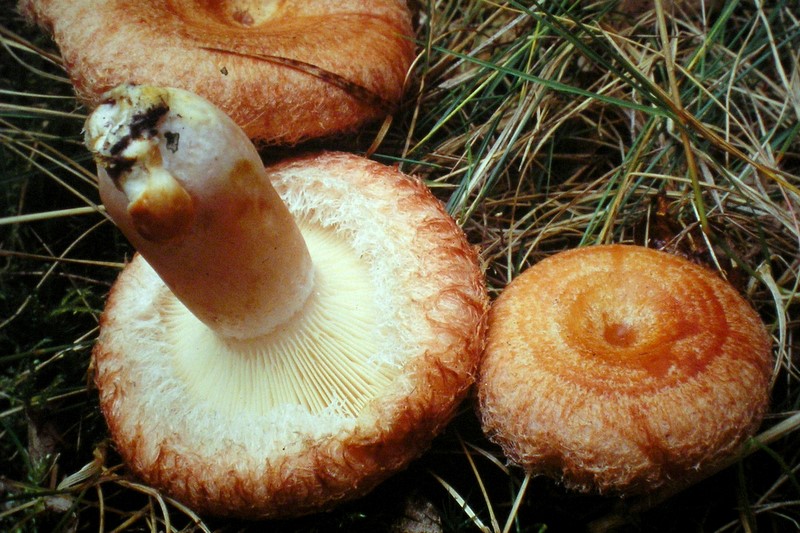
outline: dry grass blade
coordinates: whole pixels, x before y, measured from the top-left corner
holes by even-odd
[[[34,73],[44,79],[64,84],[70,84],[69,80],[61,76],[55,75],[50,72],[34,67],[15,54],[12,49],[16,49],[29,54],[33,54],[37,57],[45,60],[63,70],[63,65],[59,55],[45,50],[32,44],[31,42],[11,31],[6,27],[0,27],[0,43],[6,51],[18,64]]]
[[[99,207],[89,207],[65,209],[40,213],[32,213],[23,215],[19,215],[0,218],[0,225],[21,224],[43,220],[50,220],[63,217],[68,217],[86,214],[93,214],[103,209]]]
[[[526,494],[527,488],[531,478],[530,473],[526,473],[523,479],[506,522],[504,527],[501,533],[508,533],[511,529],[517,517],[518,510],[524,499]]]
[[[492,527],[495,532],[499,532],[499,526],[491,500],[487,491],[483,480],[470,452],[468,450],[466,445],[460,435],[458,439],[461,446],[464,456],[467,460],[474,475],[481,493],[487,506]]]
[[[451,485],[435,473],[431,472],[431,474],[437,482],[441,484],[450,495],[457,503],[462,510],[463,510],[478,529],[484,533],[491,533],[491,531],[483,522],[473,510],[466,501],[466,499],[459,494]]]

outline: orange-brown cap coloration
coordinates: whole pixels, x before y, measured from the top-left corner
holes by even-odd
[[[79,97],[92,107],[98,104],[103,93],[122,83],[147,84],[182,88],[205,97],[232,117],[250,137],[269,143],[290,143],[354,129],[362,123],[389,115],[401,98],[406,75],[415,54],[410,12],[404,0],[353,0],[292,2],[283,0],[240,0],[213,2],[201,0],[141,1],[135,2],[87,0],[21,0],[20,10],[51,32],[60,50]]]
[[[532,473],[543,473],[559,478],[570,488],[617,493],[641,493],[689,482],[709,466],[731,454],[757,428],[767,406],[772,363],[770,338],[757,314],[733,288],[714,273],[678,257],[642,247],[611,245],[576,249],[554,255],[529,268],[507,287],[491,310],[487,346],[478,381],[480,415],[487,434],[502,447],[510,459]]]
[[[252,145],[231,120],[200,97],[175,89],[123,86],[111,92],[86,123],[87,144],[98,160],[101,194],[110,214],[139,251],[115,283],[102,319],[100,337],[93,353],[100,404],[120,454],[136,475],[200,512],[254,518],[292,516],[317,511],[361,495],[420,455],[450,418],[473,381],[484,342],[487,297],[476,255],[463,233],[424,184],[396,170],[350,154],[324,153],[304,156],[263,168]],[[148,223],[155,218],[180,221],[179,229]],[[266,314],[266,321],[249,316]]]

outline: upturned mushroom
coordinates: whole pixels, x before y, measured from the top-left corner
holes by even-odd
[[[137,476],[200,512],[254,518],[301,515],[330,507],[340,501],[362,495],[423,452],[453,413],[471,383],[483,345],[487,296],[475,252],[453,220],[422,183],[384,166],[350,154],[324,153],[301,157],[264,168],[247,135],[208,101],[182,90],[127,85],[108,92],[86,123],[86,142],[97,162],[101,197],[110,215],[139,252],[123,271],[110,294],[93,357],[101,407],[120,455]]]
[[[491,308],[486,352],[478,378],[479,411],[484,429],[512,461],[532,473],[551,475],[573,489],[621,494],[649,493],[661,487],[672,489],[685,486],[734,453],[738,446],[757,429],[768,403],[772,366],[771,341],[760,318],[732,286],[710,271],[676,256],[637,246],[608,245],[583,248],[558,253],[534,265],[512,281]]]
[[[80,100],[94,108],[107,90],[124,83],[179,87],[204,96],[233,118],[253,138],[270,144],[284,144],[352,130],[368,121],[384,118],[394,110],[402,95],[406,75],[415,54],[411,14],[404,0],[359,0],[290,2],[282,0],[231,0],[215,2],[192,0],[155,1],[47,0],[19,0],[20,11],[53,35]]]

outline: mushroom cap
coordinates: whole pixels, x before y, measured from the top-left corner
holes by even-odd
[[[677,486],[695,479],[704,469],[734,452],[739,444],[756,430],[767,407],[772,366],[770,337],[757,314],[733,288],[714,273],[677,256],[637,246],[609,245],[568,250],[543,260],[514,279],[495,302],[490,312],[487,345],[478,380],[479,412],[484,429],[512,461],[533,473],[543,473],[560,479],[571,489],[627,494],[645,493],[663,486]]]
[[[144,84],[182,88],[205,97],[233,118],[251,138],[270,143],[290,144],[311,138],[352,130],[368,121],[385,117],[401,99],[405,78],[415,53],[410,13],[404,0],[352,0],[291,2],[282,0],[173,1],[21,0],[20,11],[50,31],[59,47],[78,95],[89,107],[96,107],[106,91],[123,83]]]
[[[318,511],[363,494],[426,450],[435,434],[446,424],[473,381],[483,344],[487,299],[476,255],[461,231],[424,184],[393,169],[353,155],[325,153],[299,157],[267,168],[271,181],[296,219],[320,274],[324,272],[317,234],[345,236],[351,250],[344,253],[363,261],[376,295],[369,312],[376,317],[370,336],[377,350],[358,364],[383,368],[382,384],[362,398],[350,412],[333,404],[316,408],[285,397],[262,409],[249,404],[239,412],[232,412],[232,401],[217,398],[232,386],[216,378],[218,369],[195,369],[208,386],[190,387],[184,379],[185,365],[212,335],[204,324],[188,315],[149,265],[138,255],[127,265],[112,289],[101,323],[101,334],[93,354],[101,407],[118,450],[131,469],[144,480],[200,512],[254,518],[292,516]],[[296,373],[309,382],[317,380],[313,368],[284,369],[295,364],[289,357],[269,363],[281,374]],[[171,345],[176,313],[188,334],[178,349]],[[239,343],[221,338],[215,343]]]

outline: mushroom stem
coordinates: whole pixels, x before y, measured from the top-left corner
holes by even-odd
[[[303,307],[313,289],[314,275],[310,255],[297,225],[265,173],[260,157],[247,137],[230,118],[202,98],[179,89],[127,85],[111,90],[85,123],[86,141],[98,164],[100,194],[108,212],[120,229],[183,304],[196,316],[222,337],[245,339],[266,334],[287,321]]]

